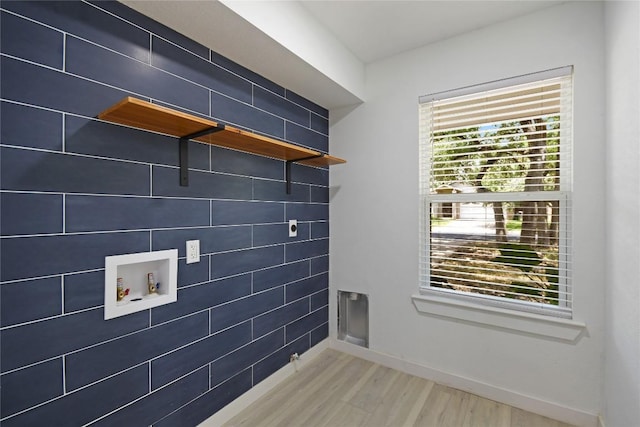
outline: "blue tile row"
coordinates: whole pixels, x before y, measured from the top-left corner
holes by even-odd
[[[2,117],[2,125],[0,129],[1,144],[38,148],[57,151],[62,151],[62,114],[31,107],[2,101],[0,104],[0,110]]]
[[[208,257],[201,255],[200,262],[196,263],[187,264],[185,259],[178,259],[178,265],[177,282],[178,287],[183,287],[195,284],[203,283],[209,280],[209,268]],[[183,241],[183,246],[185,246]]]
[[[226,149],[221,147],[211,146],[211,155],[212,171],[272,179],[281,180],[284,178],[284,164],[282,161],[234,150]]]
[[[258,108],[275,114],[288,120],[299,124],[305,127],[310,127],[310,112],[307,110],[291,102],[284,98],[273,93],[258,87],[256,87],[253,92],[253,105]]]
[[[206,198],[251,200],[252,194],[252,179],[247,177],[239,177],[191,170],[189,174],[189,187],[180,186],[179,177],[179,169],[166,167],[154,166],[152,171],[153,175],[153,196]]]
[[[149,324],[148,313],[140,312],[105,322],[102,308],[54,318],[50,320],[32,323],[0,331],[0,338],[2,342],[0,349],[1,372],[5,372],[56,357],[114,338],[147,328]]]
[[[48,425],[56,426],[69,425],[84,425],[125,405],[130,402],[143,396],[148,392],[149,374],[148,366],[143,365],[121,373],[77,392],[71,393],[57,399],[16,416],[3,420],[3,427],[18,427],[42,425],[44,419]]]
[[[255,339],[274,331],[309,313],[309,301],[302,299],[286,305],[254,318],[253,323],[253,338]]]
[[[286,220],[292,219],[296,219],[299,221],[326,221],[329,217],[329,204],[307,203],[288,203],[286,211]]]
[[[36,405],[50,400],[63,394],[63,365],[62,358],[57,358],[30,367],[0,376],[0,387],[2,391],[0,395],[0,405],[2,408],[2,417],[7,417]]]
[[[1,239],[0,248],[2,255],[0,262],[0,280],[5,281],[83,271],[104,268],[104,260],[106,256],[149,251],[149,232],[123,232],[121,233],[87,234],[45,236]],[[29,263],[24,262],[24,254],[29,254]]]
[[[258,202],[230,201],[212,201],[212,216],[211,221],[213,225],[230,225],[247,224],[284,222],[284,209],[285,207],[283,203]]]
[[[291,262],[315,257],[319,256],[328,255],[329,251],[329,239],[319,239],[317,240],[312,240],[288,244],[286,247],[286,262]]]
[[[324,273],[286,285],[286,302],[290,302],[310,295],[328,288],[328,273]]]
[[[309,276],[310,274],[310,262],[307,260],[297,262],[278,266],[258,271],[253,273],[253,291],[257,293],[264,290],[290,283]]]
[[[4,1],[2,7],[69,34],[75,35],[119,52],[144,62],[149,62],[149,33],[114,16],[103,12],[87,3],[61,1],[23,2]]]
[[[73,37],[66,37],[66,68],[67,72],[120,88],[147,97],[178,105],[203,114],[209,114],[208,90],[141,62]],[[105,108],[111,105],[106,103]]]
[[[3,99],[10,100],[90,117],[94,117],[105,109],[129,95],[127,92],[73,76],[62,72],[46,68],[7,57],[0,57],[0,65],[2,72],[0,79],[0,89]],[[21,2],[6,2],[12,4]]]
[[[89,425],[92,426],[110,426],[119,425],[124,426],[128,425],[147,426],[163,418],[187,403],[208,391],[209,374],[207,366],[194,372],[163,388],[145,396],[141,399]]]
[[[75,196],[67,196],[65,204],[65,220],[67,232],[80,232],[135,229],[190,227],[205,226],[209,225],[209,201],[203,200],[127,197]]]
[[[211,256],[211,278],[221,278],[270,267],[282,264],[284,261],[284,244],[278,246],[274,246],[237,251],[225,253],[215,254]]]
[[[297,320],[286,326],[286,342],[291,342],[325,323],[328,317],[328,307],[326,306]]]
[[[243,322],[261,314],[274,309],[284,304],[284,296],[282,288],[276,288],[271,290],[260,293],[244,298],[216,307],[211,310],[211,332],[217,332]]]
[[[291,354],[296,353],[300,355],[309,349],[309,340],[305,335],[297,340],[287,344],[279,350],[273,353],[255,364],[253,368],[253,380],[255,385],[289,363]]]
[[[289,237],[289,227],[288,223],[284,223],[280,224],[253,225],[254,239],[254,245],[259,246],[270,245],[282,243],[287,243],[309,239],[309,235],[310,227],[308,223],[298,223],[297,233],[297,237]]]
[[[329,304],[329,295],[328,288],[324,290],[319,292],[311,296],[311,311],[314,311]]]
[[[129,160],[160,165],[179,166],[179,141],[175,138],[115,124],[71,116],[65,116],[65,151],[69,152],[118,159]],[[209,170],[209,146],[191,141],[189,145],[190,160],[189,165],[193,169]]]
[[[61,233],[63,230],[63,196],[55,194],[9,193],[2,193],[0,196],[0,234],[4,236],[27,234],[46,234]]]
[[[284,344],[283,330],[279,329],[254,341],[248,345],[226,355],[211,364],[211,385],[217,385],[249,367],[264,357],[281,348]]]
[[[328,110],[312,102],[289,90],[286,90],[285,97],[295,103],[302,106],[315,113],[321,117],[328,119],[329,115]]]
[[[269,80],[257,74],[219,54],[217,52],[211,51],[211,61],[219,66],[236,74],[256,84],[257,85],[267,89],[272,92],[284,96],[285,94],[285,89]]]
[[[329,271],[329,254],[311,259],[311,275],[315,275],[321,273]]]
[[[252,370],[249,368],[234,376],[227,381],[217,386],[206,393],[153,425],[155,427],[193,426],[198,425],[219,410],[247,391],[252,387]]]
[[[152,41],[152,64],[156,67],[194,82],[220,93],[246,103],[251,103],[252,95],[252,84],[246,80],[235,75],[214,64],[161,39],[154,37]]]
[[[152,232],[152,242],[153,250],[160,250],[177,248],[179,257],[185,257],[185,242],[188,240],[200,240],[200,250],[201,254],[207,254],[246,248],[250,248],[252,244],[252,230],[250,225],[244,225],[242,226],[226,226],[202,228],[179,229],[169,230],[158,230]]]
[[[122,162],[112,160],[92,158],[58,153],[8,148],[2,148],[0,152],[2,170],[0,170],[3,190],[83,193],[94,193],[128,195],[149,195],[149,166]]]
[[[151,314],[151,320],[154,325],[179,317],[183,316],[223,304],[227,302],[247,296],[251,294],[251,274],[243,274],[245,275],[236,276],[178,290],[178,300],[174,303],[152,309]]]
[[[59,69],[62,69],[63,59],[63,50],[64,38],[63,33],[5,12],[0,12],[0,51],[5,54],[11,55],[47,66]]]
[[[21,323],[32,321],[62,314],[62,289],[60,277],[52,277],[50,278],[38,279],[5,284],[0,286],[0,326],[4,327]]]
[[[286,122],[285,127],[285,137],[287,141],[321,151],[322,152],[328,152],[328,140],[327,136],[291,122]]]
[[[151,362],[152,382],[152,389],[157,389],[183,375],[208,364],[213,361],[251,342],[251,322],[247,321],[201,340],[159,358]],[[207,370],[207,383],[208,381],[208,368]]]
[[[328,321],[311,331],[310,336],[310,346],[314,346],[319,343],[325,339],[329,336],[328,329]]]
[[[71,391],[123,370],[137,365],[204,337],[208,334],[208,314],[205,312],[147,329],[65,356],[66,380],[66,390]]]
[[[284,129],[285,121],[281,118],[263,111],[252,106],[211,91],[211,115],[215,118],[222,122],[245,128],[277,138],[284,138]]]
[[[105,275],[104,270],[64,275],[64,308],[66,313],[97,307],[104,304],[104,297]]]

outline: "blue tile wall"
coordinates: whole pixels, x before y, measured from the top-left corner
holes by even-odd
[[[0,3],[0,252],[0,422],[3,426],[48,425],[118,425],[195,426],[289,362],[290,353],[303,353],[328,336],[329,169],[292,165],[292,194],[285,194],[284,162],[190,141],[190,187],[178,186],[178,142],[172,138],[97,120],[96,115],[128,95],[319,150],[328,151],[328,111],[116,1],[8,1]],[[104,321],[104,256],[178,248],[178,302]],[[200,263],[185,264],[185,241],[200,239]],[[288,238],[287,219],[299,220],[298,237]]]

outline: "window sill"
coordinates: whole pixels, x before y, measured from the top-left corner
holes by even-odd
[[[535,335],[567,342],[576,342],[586,328],[586,324],[571,320],[535,314],[504,309],[482,305],[438,295],[421,294],[412,296],[413,303],[418,312],[479,324],[492,326],[502,329]]]

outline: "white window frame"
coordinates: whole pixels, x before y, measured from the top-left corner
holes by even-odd
[[[561,298],[567,302],[554,307],[546,304],[532,303],[435,287],[430,286],[430,204],[434,202],[451,202],[453,198],[447,194],[430,194],[430,174],[428,166],[430,162],[429,153],[429,132],[422,123],[424,119],[421,112],[420,139],[420,212],[419,239],[420,243],[419,286],[420,293],[412,298],[419,311],[442,315],[457,313],[454,317],[472,321],[483,319],[488,323],[509,328],[508,324],[520,325],[514,321],[514,317],[531,326],[516,329],[539,333],[540,321],[550,321],[561,325],[559,336],[551,335],[561,339],[574,339],[585,325],[571,321],[573,314],[571,297]],[[483,201],[559,200],[560,209],[560,235],[570,243],[571,211],[571,180],[561,180],[560,191],[521,192],[515,193],[456,194],[455,202],[470,201]],[[436,100],[446,99],[569,75],[573,74],[573,67],[569,66],[551,70],[420,97],[419,101],[421,105]],[[560,294],[565,296],[570,290],[570,284],[571,244],[559,256],[559,269],[565,272],[558,285]],[[569,153],[572,145],[572,129],[570,124],[562,127],[561,144],[569,144]],[[503,320],[496,322],[490,321],[489,312]],[[505,314],[510,319],[504,323]],[[567,170],[571,171],[570,163]],[[451,309],[456,306],[458,310]]]

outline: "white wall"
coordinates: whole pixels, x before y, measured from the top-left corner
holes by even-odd
[[[635,2],[606,2],[606,48],[607,74],[606,79],[607,107],[607,204],[607,267],[606,282],[607,292],[606,307],[604,417],[606,427],[640,426],[640,202],[640,3]]]
[[[599,413],[601,400],[604,309],[604,165],[604,61],[603,4],[571,2],[489,27],[372,64],[367,67],[365,103],[352,110],[332,111],[331,142],[332,153],[348,160],[348,164],[331,169],[331,298],[340,289],[368,293],[370,300],[370,349],[461,377],[591,414]],[[419,314],[409,298],[418,290],[418,96],[566,65],[575,65],[574,142],[575,146],[574,247],[574,318],[587,324],[587,333],[577,343],[567,343]],[[335,336],[336,312],[332,305],[330,332]]]

